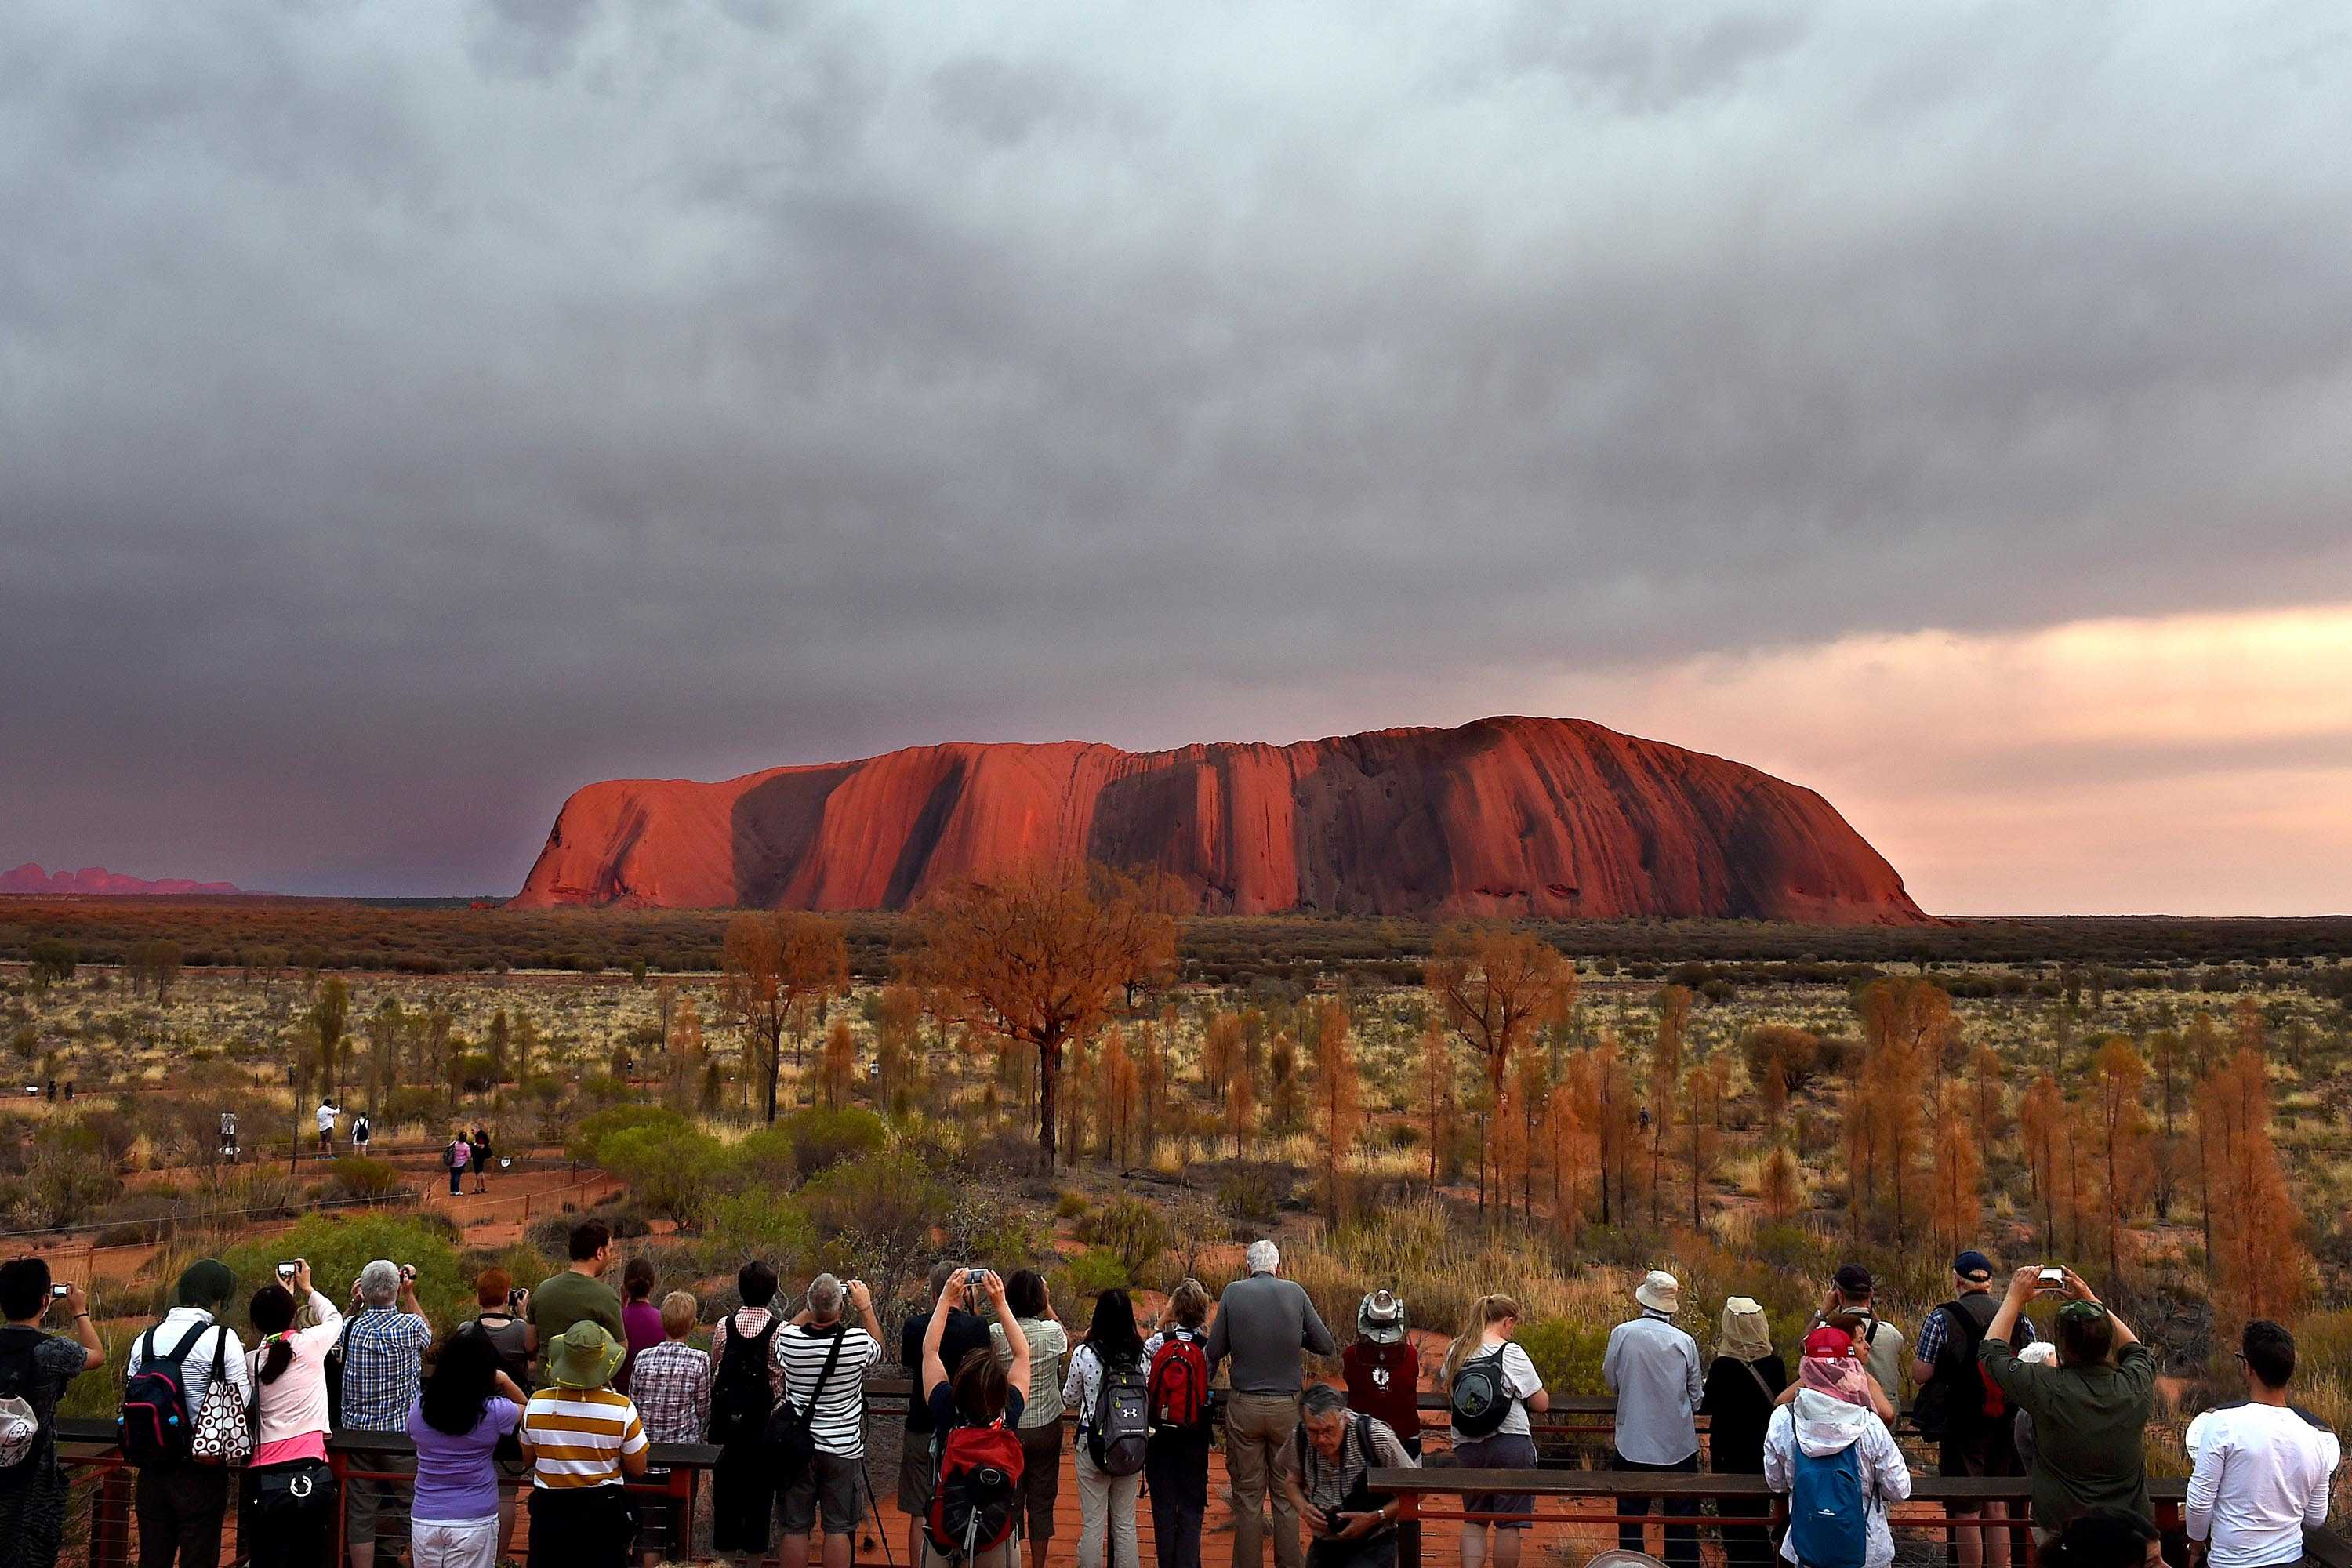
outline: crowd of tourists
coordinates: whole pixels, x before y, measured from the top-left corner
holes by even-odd
[[[477,1279],[478,1312],[436,1335],[417,1302],[414,1270],[388,1258],[365,1265],[339,1303],[294,1259],[246,1302],[251,1344],[227,1321],[236,1286],[226,1266],[204,1259],[181,1274],[172,1308],[129,1347],[118,1436],[135,1475],[140,1568],[216,1568],[228,1509],[253,1568],[325,1568],[340,1518],[349,1563],[375,1567],[487,1568],[506,1557],[523,1497],[531,1568],[616,1568],[669,1547],[693,1527],[647,1479],[655,1444],[713,1444],[711,1545],[739,1563],[806,1563],[814,1533],[824,1568],[849,1568],[854,1533],[877,1503],[866,1465],[866,1376],[891,1343],[865,1284],[820,1273],[790,1302],[768,1264],[748,1263],[705,1351],[693,1346],[701,1304],[634,1258],[613,1287],[614,1239],[593,1219],[571,1231],[567,1268],[529,1290],[491,1268]],[[1531,1472],[1548,1394],[1507,1295],[1478,1296],[1436,1371],[1451,1447],[1423,1454],[1420,1362],[1402,1300],[1386,1289],[1364,1297],[1344,1350],[1265,1239],[1218,1300],[1187,1278],[1148,1324],[1123,1289],[1097,1294],[1080,1333],[1063,1323],[1042,1275],[937,1264],[922,1307],[899,1325],[897,1359],[916,1373],[896,1482],[910,1567],[1043,1568],[1055,1531],[1067,1414],[1082,1568],[1142,1568],[1138,1512],[1148,1496],[1158,1568],[1199,1568],[1213,1436],[1222,1431],[1240,1567],[1325,1568],[1394,1568],[1401,1500],[1370,1489],[1370,1471],[1435,1463],[1483,1471]],[[1717,1500],[1726,1568],[1889,1568],[1890,1508],[1913,1495],[1893,1397],[1907,1372],[1941,1477],[2015,1478],[2030,1503],[2021,1522],[1996,1501],[1948,1500],[1959,1568],[2009,1568],[2017,1524],[2062,1568],[2135,1568],[2156,1552],[2143,1444],[2155,1403],[2155,1361],[2126,1322],[2069,1268],[2021,1268],[1998,1291],[1991,1261],[1974,1249],[1952,1259],[1952,1296],[1921,1321],[1915,1342],[1879,1315],[1868,1270],[1841,1268],[1802,1333],[1793,1378],[1756,1300],[1725,1300],[1712,1358],[1685,1329],[1677,1279],[1650,1272],[1603,1353],[1618,1469],[1663,1476],[1701,1469],[1700,1416],[1714,1472],[1763,1477],[1766,1493]],[[2257,1320],[2240,1342],[2246,1401],[2206,1411],[2189,1426],[2188,1549],[2193,1568],[2279,1568],[2304,1559],[2304,1529],[2323,1523],[2340,1452],[2336,1436],[2289,1404],[2296,1347],[2286,1329]],[[30,1568],[55,1563],[68,1501],[53,1427],[65,1386],[108,1359],[79,1287],[53,1287],[46,1263],[24,1258],[0,1268],[0,1536]],[[1465,1568],[1517,1568],[1536,1507],[1529,1492],[1468,1492],[1458,1547]],[[1699,1568],[1698,1494],[1620,1497],[1622,1514],[1661,1511],[1665,1563]],[[339,1478],[326,1449],[333,1431],[405,1435],[408,1449],[370,1453]],[[2055,1298],[2054,1342],[2039,1342],[2023,1310],[2038,1297]],[[1307,1379],[1307,1355],[1339,1358],[1341,1386]],[[53,1310],[70,1314],[69,1334],[43,1331]],[[1643,1547],[1639,1521],[1620,1525],[1622,1547]]]

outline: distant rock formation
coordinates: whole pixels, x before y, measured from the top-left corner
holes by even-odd
[[[1915,922],[1925,919],[1895,870],[1818,795],[1738,763],[1570,720],[1496,717],[1453,730],[1400,729],[1287,745],[1214,744],[1139,754],[1092,743],[959,743],[913,748],[862,761],[770,770],[719,783],[628,780],[588,785],[568,799],[514,906],[778,907],[841,911],[905,908],[935,889],[1045,861],[1084,858],[1171,875],[1207,913],[1318,912],[1433,917],[1731,917],[1837,924]]]
[[[200,882],[184,879],[143,879],[94,867],[47,873],[37,863],[27,862],[0,874],[0,895],[150,896],[236,895],[244,890],[227,882]]]

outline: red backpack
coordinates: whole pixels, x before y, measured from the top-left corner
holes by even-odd
[[[1147,1380],[1147,1399],[1152,1428],[1196,1428],[1207,1425],[1209,1403],[1209,1371],[1199,1336],[1187,1329],[1170,1330],[1152,1359]]]
[[[926,1531],[933,1548],[953,1560],[970,1563],[973,1555],[999,1545],[1012,1536],[1018,1519],[1024,1458],[1018,1437],[999,1420],[989,1425],[952,1426],[944,1436],[934,1491],[925,1516]]]

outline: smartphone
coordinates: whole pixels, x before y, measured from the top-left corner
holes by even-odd
[[[2039,1284],[2044,1287],[2054,1288],[2063,1287],[2064,1283],[2064,1274],[2062,1268],[2045,1266],[2040,1272],[2038,1278]]]

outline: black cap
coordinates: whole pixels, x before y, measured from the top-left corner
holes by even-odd
[[[1833,1282],[1842,1292],[1849,1296],[1858,1296],[1871,1293],[1874,1289],[1873,1277],[1868,1269],[1857,1263],[1849,1262],[1840,1267],[1833,1275]]]

